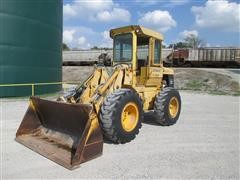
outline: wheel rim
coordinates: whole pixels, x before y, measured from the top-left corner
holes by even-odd
[[[121,122],[123,129],[127,132],[131,132],[136,126],[139,119],[139,113],[137,105],[134,103],[127,103],[124,107],[122,111],[121,118]]]
[[[176,97],[172,97],[170,100],[169,105],[169,113],[171,117],[171,118],[175,118],[177,116],[179,109],[179,102],[177,98]]]

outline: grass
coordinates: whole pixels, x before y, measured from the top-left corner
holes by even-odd
[[[189,90],[203,92],[208,93],[214,95],[225,95],[240,96],[240,92],[239,88],[230,88],[233,90],[231,91],[218,90],[221,89],[221,84],[222,83],[218,82],[214,88],[209,86],[207,83],[207,81],[195,80],[190,80],[190,81],[186,83],[185,87],[181,88],[183,90]],[[238,84],[233,84],[237,87],[239,87]],[[222,80],[218,80],[220,81]]]
[[[201,81],[196,80],[192,80],[186,83],[186,89],[188,90],[192,90],[196,91],[203,90],[204,88],[204,90],[208,89],[208,85],[205,83]]]
[[[239,90],[235,92],[234,91],[233,96],[240,96],[240,90]]]

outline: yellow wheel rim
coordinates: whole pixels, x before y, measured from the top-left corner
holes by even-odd
[[[123,129],[127,132],[131,132],[136,126],[138,122],[139,118],[139,113],[137,105],[134,103],[130,103],[132,102],[128,103],[124,106],[124,107],[122,111],[121,118],[121,122]]]
[[[175,118],[177,116],[179,109],[179,102],[177,98],[176,97],[172,97],[170,100],[169,105],[169,113],[171,117],[171,118]]]

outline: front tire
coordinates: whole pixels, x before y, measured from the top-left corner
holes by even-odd
[[[142,125],[143,115],[143,107],[142,102],[140,98],[136,92],[130,89],[118,89],[106,97],[101,107],[100,112],[100,122],[103,132],[104,136],[115,143],[124,143],[129,142],[135,138],[139,131]]]
[[[175,89],[171,87],[166,87],[157,95],[154,104],[154,114],[156,118],[156,122],[163,126],[168,126],[172,125],[176,123],[179,117],[181,109],[181,100],[179,92]]]

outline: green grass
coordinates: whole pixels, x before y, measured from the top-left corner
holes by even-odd
[[[214,95],[225,95],[240,96],[240,90],[235,90],[236,88],[232,91],[227,91],[219,90],[218,86],[217,88],[216,86],[214,89],[210,87],[207,83],[207,81],[192,80],[188,82],[187,82],[185,87],[181,88],[183,90],[190,90],[195,91],[208,93]],[[238,87],[237,89],[239,89]]]
[[[189,81],[186,85],[186,89],[191,90],[198,91],[203,89],[207,89],[208,87],[208,85],[201,81],[193,80]]]
[[[240,96],[240,90],[239,90],[235,92],[234,91],[233,96]]]

